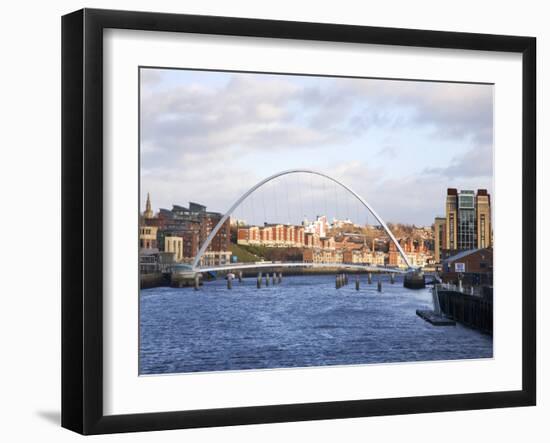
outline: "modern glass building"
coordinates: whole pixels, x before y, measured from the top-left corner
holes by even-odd
[[[446,204],[446,217],[436,218],[434,226],[436,230],[436,243],[439,250],[436,254],[436,262],[440,261],[445,250],[451,253],[458,251],[492,247],[491,213],[490,196],[485,189],[480,189],[475,192],[471,190],[458,190],[450,187],[447,191]],[[441,242],[437,245],[437,240]]]
[[[458,194],[458,202],[457,245],[457,249],[464,250],[473,249],[477,247],[476,226],[475,197],[474,191],[464,190]]]

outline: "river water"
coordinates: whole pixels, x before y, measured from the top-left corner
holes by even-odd
[[[140,374],[158,374],[192,372],[317,366],[485,358],[492,358],[493,346],[491,337],[460,325],[435,327],[418,317],[415,309],[432,309],[431,289],[419,290],[404,289],[400,278],[392,285],[387,277],[382,277],[382,293],[377,291],[377,277],[373,275],[373,283],[368,286],[366,275],[361,275],[360,291],[355,290],[355,276],[349,276],[349,285],[336,289],[334,275],[284,277],[282,284],[256,289],[256,278],[233,281],[233,290],[228,290],[225,280],[206,282],[199,291],[189,288],[159,288],[140,290]]]

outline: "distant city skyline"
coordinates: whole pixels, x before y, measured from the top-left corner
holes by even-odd
[[[493,192],[493,86],[486,85],[261,74],[152,69],[141,69],[141,210],[145,208],[146,195],[150,192],[153,209],[171,208],[172,204],[187,205],[189,201],[201,202],[210,210],[224,213],[239,196],[262,179],[281,170],[300,168],[319,170],[347,184],[370,203],[385,221],[430,226],[436,216],[445,214],[444,203],[447,187]],[[266,221],[295,223],[305,216],[309,218],[322,214],[331,218],[358,218],[357,223],[374,222],[374,218],[363,216],[344,192],[319,181],[312,182],[297,176],[280,181],[277,188],[266,187],[256,195],[255,208],[251,203],[252,223],[269,217],[268,212],[277,209],[280,219]],[[314,198],[326,186],[325,192],[318,202]],[[282,214],[282,205],[288,206],[286,215]],[[237,217],[246,215],[246,207]]]

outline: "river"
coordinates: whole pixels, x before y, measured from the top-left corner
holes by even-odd
[[[435,327],[418,317],[415,309],[432,309],[431,289],[413,290],[404,288],[400,277],[391,285],[388,277],[382,277],[382,292],[377,291],[377,277],[373,275],[373,283],[369,285],[365,275],[361,276],[360,291],[355,290],[355,276],[349,276],[349,285],[336,290],[334,275],[283,277],[282,284],[256,289],[256,278],[244,279],[242,283],[234,281],[232,290],[228,290],[225,280],[206,282],[199,291],[189,288],[157,288],[140,290],[140,374],[159,374],[192,372],[317,366],[464,359],[491,358],[493,353],[492,337],[460,325]]]

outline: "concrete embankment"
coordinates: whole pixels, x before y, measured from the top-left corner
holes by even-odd
[[[157,272],[159,273],[140,273],[140,289],[145,289],[158,287],[169,286],[170,284],[170,274],[163,273]]]

